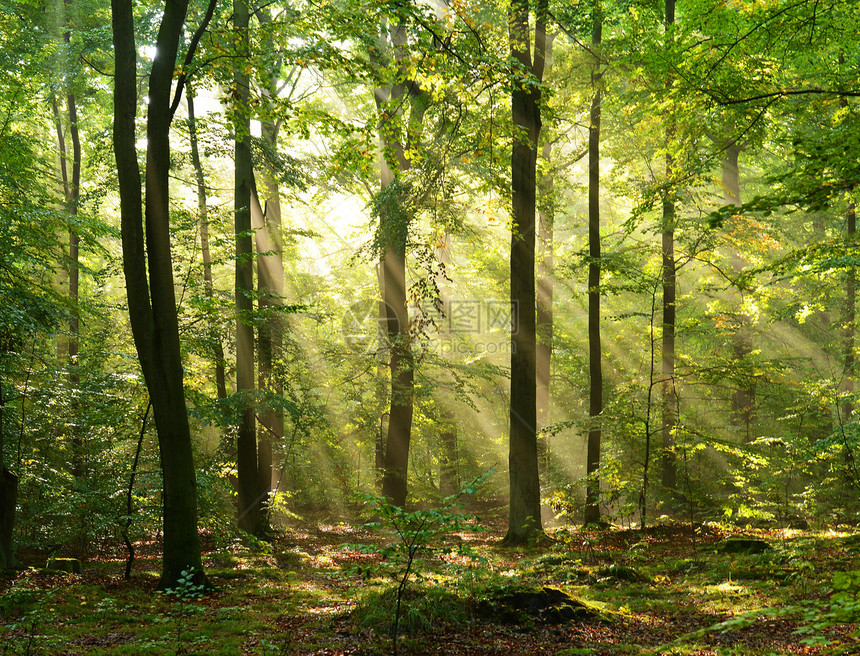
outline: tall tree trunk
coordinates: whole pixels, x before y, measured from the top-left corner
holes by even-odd
[[[541,515],[536,429],[536,368],[535,363],[536,341],[535,327],[536,317],[535,269],[536,160],[541,125],[540,102],[546,51],[546,21],[548,13],[547,0],[538,0],[535,30],[534,60],[530,52],[529,2],[525,0],[511,0],[508,18],[510,52],[516,64],[512,74],[511,108],[515,132],[511,162],[512,186],[512,227],[510,276],[512,310],[515,316],[515,325],[511,339],[511,378],[509,464],[510,495],[508,531],[504,541],[509,544],[523,543],[543,535]]]
[[[673,491],[677,488],[676,458],[674,451],[674,433],[677,417],[677,392],[675,382],[675,339],[676,317],[676,276],[677,270],[674,252],[675,204],[675,191],[668,188],[664,191],[662,226],[662,285],[663,289],[662,318],[663,329],[662,338],[662,379],[661,390],[663,407],[662,412],[662,484],[665,489]],[[667,187],[671,185],[674,172],[674,162],[671,152],[671,143],[674,136],[674,128],[671,122],[666,130],[666,143],[667,151],[665,162]],[[665,23],[668,34],[674,22],[675,8],[675,0],[665,0]]]
[[[249,108],[250,95],[249,80],[245,70],[249,45],[249,10],[244,0],[233,0],[233,20],[236,33],[237,61],[234,67],[234,80],[236,99],[234,126],[235,135],[234,217],[236,258],[235,271],[236,343],[236,387],[241,409],[237,437],[238,523],[240,528],[259,537],[266,535],[265,515],[262,511],[262,505],[267,492],[261,489],[258,468],[255,413],[252,400],[255,390],[253,307],[254,287],[253,273],[254,259],[251,213],[253,179]]]
[[[204,171],[199,154],[197,130],[193,89],[188,85],[186,92],[190,146],[192,162],[195,173],[201,252],[203,264],[204,290],[207,300],[211,303],[214,299],[214,292],[210,246],[207,191]],[[209,329],[209,333],[215,370],[216,393],[218,398],[224,400],[227,396],[224,351],[214,311],[209,311],[207,318]]]
[[[389,363],[391,375],[391,392],[388,431],[384,456],[384,467],[382,493],[394,504],[402,507],[405,503],[407,494],[408,462],[413,412],[414,364],[410,341],[406,301],[405,260],[408,227],[386,216],[383,220],[388,235],[389,245],[383,262],[384,298],[386,305],[386,322],[389,341]]]
[[[13,540],[17,498],[18,477],[7,468],[4,456],[5,414],[5,406],[6,400],[3,392],[2,381],[0,381],[0,571],[16,565]]]
[[[847,270],[845,285],[846,295],[844,339],[843,351],[844,355],[843,373],[845,382],[845,390],[848,395],[842,409],[844,423],[851,421],[854,409],[854,403],[851,397],[854,391],[854,379],[856,364],[855,350],[856,316],[856,267],[851,267]],[[849,203],[846,213],[846,235],[848,243],[852,246],[856,240],[856,206],[853,200]]]
[[[285,283],[283,255],[281,198],[278,180],[268,169],[264,168],[258,173],[263,187],[262,205],[257,195],[258,189],[255,182],[254,189],[257,210],[251,216],[256,239],[259,307],[262,320],[258,332],[258,388],[278,398],[283,395],[283,384],[280,377],[275,375],[275,362],[282,350],[285,321],[279,310],[283,305],[285,296]],[[260,420],[258,443],[258,472],[261,487],[270,492],[278,486],[273,444],[282,442],[284,434],[284,414],[280,405],[266,404]],[[277,152],[281,121],[267,118],[261,121],[261,137],[273,152]],[[278,59],[267,88],[261,88],[261,94],[274,110],[274,100],[278,93],[282,60]],[[295,67],[284,82],[284,86],[294,76],[288,98],[295,92],[301,74]],[[257,9],[255,14],[262,24],[269,24],[272,18],[265,10]],[[262,48],[275,52],[278,44],[268,40]]]
[[[555,172],[551,169],[552,141],[547,137],[541,151],[541,157],[546,164],[546,172],[537,183],[539,196],[537,254],[536,345],[535,359],[536,377],[536,422],[539,474],[543,477],[549,466],[550,449],[547,436],[539,433],[550,424],[551,392],[551,373],[553,340],[554,260],[554,222],[555,214],[554,181]],[[546,55],[545,70],[552,66],[552,51],[555,34],[547,34],[546,39]]]
[[[403,506],[407,498],[408,460],[412,428],[414,397],[414,366],[407,309],[406,254],[410,220],[403,215],[408,212],[408,190],[402,175],[412,168],[411,153],[419,149],[424,116],[428,107],[428,98],[408,72],[404,62],[407,39],[405,22],[401,21],[389,29],[390,44],[396,61],[401,65],[397,82],[389,89],[376,89],[376,101],[382,115],[379,128],[382,149],[381,192],[389,195],[379,210],[380,230],[385,248],[382,266],[382,282],[391,381],[388,429],[383,457],[384,465],[382,492],[394,505]],[[401,112],[407,98],[409,109],[405,136],[399,138],[393,134],[387,116]]]
[[[600,277],[601,273],[600,212],[600,134],[601,111],[600,61],[595,59],[592,70],[592,81],[593,93],[590,117],[589,142],[589,243],[588,298],[589,372],[590,381],[589,408],[590,421],[587,449],[587,487],[584,520],[586,524],[600,522],[600,482],[598,476],[602,435],[599,419],[603,409],[603,391],[600,322]],[[598,53],[602,38],[602,25],[601,8],[597,4],[593,23],[592,46]]]
[[[550,423],[550,411],[551,395],[550,391],[553,333],[553,306],[554,288],[553,275],[554,263],[553,259],[554,199],[552,198],[554,185],[553,172],[549,171],[541,180],[540,189],[542,198],[542,206],[538,214],[538,236],[536,322],[536,352],[535,356],[536,378],[536,426],[538,433]],[[549,449],[548,438],[544,435],[539,435],[537,441],[539,469],[542,475],[547,471],[549,460]],[[547,141],[542,148],[541,157],[549,164],[551,160],[552,150],[552,143]]]
[[[71,154],[69,150],[61,113],[54,97],[52,101],[60,158],[60,169],[63,188],[65,210],[69,218],[69,257],[65,272],[68,285],[68,296],[71,309],[68,333],[61,345],[60,351],[65,358],[69,371],[69,384],[72,390],[73,398],[77,398],[77,391],[80,385],[80,378],[78,365],[80,320],[79,307],[80,286],[79,267],[79,235],[74,225],[78,216],[80,192],[81,152],[76,99],[74,92],[68,91],[66,95],[66,108],[68,123],[68,134],[71,140]],[[84,475],[83,437],[72,423],[72,474],[77,480]],[[63,36],[66,43],[70,42],[70,34],[67,30]],[[69,164],[71,160],[71,177],[69,173]]]
[[[184,570],[195,567],[197,581],[205,583],[197,527],[196,482],[191,437],[185,400],[170,246],[169,215],[169,130],[172,119],[170,95],[179,41],[187,9],[187,0],[167,0],[156,42],[157,54],[149,78],[146,172],[146,202],[144,210],[136,148],[135,117],[137,106],[137,53],[131,0],[112,0],[112,23],[115,58],[114,97],[114,148],[119,182],[123,260],[132,330],[142,369],[154,410],[163,479],[163,520],[164,552],[160,588],[174,587]]]
[[[459,477],[459,460],[456,417],[453,407],[454,400],[453,395],[443,395],[440,403],[447,404],[443,409],[440,419],[440,440],[441,444],[439,484],[440,491],[443,496],[450,496],[456,494],[460,486]],[[445,233],[436,248],[436,256],[442,268],[436,279],[436,283],[439,295],[439,305],[444,317],[449,318],[451,306],[451,293],[449,273],[451,261],[451,234]],[[444,335],[440,326],[440,336]]]
[[[741,201],[739,165],[739,155],[742,149],[739,143],[732,141],[725,146],[721,167],[721,177],[724,204],[739,206]],[[751,383],[742,384],[733,391],[731,406],[732,411],[731,422],[742,432],[744,441],[749,442],[751,438],[751,428],[755,398],[755,389]],[[751,317],[740,309],[735,316],[735,331],[732,344],[734,359],[740,363],[752,353]],[[734,276],[739,274],[747,264],[735,248],[729,253],[729,265]],[[739,305],[742,309],[744,303],[743,292],[740,292]]]
[[[277,398],[283,394],[283,387],[275,373],[274,364],[282,346],[282,333],[283,319],[278,309],[283,305],[285,286],[283,255],[281,241],[281,216],[280,197],[277,181],[267,174],[262,174],[265,191],[265,207],[261,207],[255,184],[252,202],[252,222],[256,241],[257,259],[258,303],[261,320],[258,332],[258,388]],[[270,403],[265,403],[260,420],[260,429],[258,437],[258,472],[260,488],[270,492],[277,483],[273,459],[273,444],[281,441],[284,434],[284,412]],[[263,135],[273,147],[277,141],[277,128],[273,123],[263,122]]]

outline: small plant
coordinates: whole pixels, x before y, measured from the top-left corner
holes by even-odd
[[[176,654],[182,654],[187,653],[182,640],[182,632],[184,619],[189,612],[189,602],[202,598],[206,590],[206,585],[194,583],[196,572],[195,567],[191,567],[184,571],[183,569],[175,587],[163,590],[165,595],[173,597],[177,600],[179,607],[176,615],[177,619],[176,624]]]
[[[377,517],[365,525],[372,528],[387,527],[393,530],[395,538],[393,542],[382,547],[361,544],[348,546],[364,553],[378,554],[384,558],[380,567],[387,569],[396,583],[394,598],[394,618],[392,626],[392,653],[396,656],[404,596],[412,579],[422,579],[421,573],[416,569],[416,558],[420,553],[439,549],[438,545],[444,537],[458,531],[467,530],[480,530],[471,522],[472,518],[457,511],[462,509],[459,499],[464,495],[475,494],[479,488],[495,470],[489,470],[463,487],[458,493],[445,498],[442,506],[437,509],[409,511],[390,503],[384,498],[370,494],[358,495],[367,505],[368,509]],[[460,555],[475,559],[476,555],[465,544],[459,543],[455,550]]]
[[[834,625],[855,623],[860,615],[860,571],[855,570],[846,572],[834,572],[831,583],[832,593],[826,601],[813,602],[805,608],[802,615],[807,624],[796,629],[796,633],[805,635],[800,642],[808,646],[820,646],[832,644],[831,640],[825,637],[824,633]],[[858,632],[854,631],[853,636],[857,636]]]
[[[44,592],[14,587],[4,595],[0,608],[4,613],[13,610],[24,613],[19,619],[3,627],[3,654],[30,656],[41,653],[55,646],[55,640],[46,633],[46,628],[52,626],[56,619],[56,615],[51,605],[54,601],[54,589]]]

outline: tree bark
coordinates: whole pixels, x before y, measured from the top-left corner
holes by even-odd
[[[385,247],[382,265],[382,283],[391,381],[388,429],[383,458],[382,494],[394,505],[404,506],[408,491],[408,460],[412,429],[414,394],[414,366],[407,309],[406,256],[411,209],[408,205],[408,191],[402,176],[413,166],[409,153],[419,148],[424,116],[428,107],[427,98],[416,82],[410,76],[403,62],[407,40],[405,22],[391,26],[388,36],[395,60],[401,64],[398,81],[388,89],[376,89],[377,106],[382,112],[379,131],[382,149],[381,190],[389,192],[389,197],[380,209],[380,229]],[[401,111],[407,97],[409,108],[405,138],[394,136],[388,118]]]
[[[515,325],[511,337],[511,382],[509,460],[510,497],[508,530],[504,542],[510,544],[519,544],[543,537],[540,509],[540,488],[537,451],[536,422],[536,309],[535,274],[536,157],[541,126],[540,101],[546,51],[546,23],[548,8],[546,0],[538,0],[535,30],[534,61],[530,53],[529,4],[526,0],[512,0],[508,15],[510,51],[516,66],[513,72],[511,101],[514,136],[511,160],[512,188],[512,229],[510,275],[511,302]]]
[[[186,95],[191,156],[196,180],[201,253],[203,264],[204,291],[208,300],[211,304],[214,300],[214,292],[210,246],[207,191],[204,171],[199,153],[193,89],[187,84]],[[217,398],[224,400],[227,396],[224,351],[215,313],[213,309],[208,313],[209,335],[214,363]]]
[[[721,177],[724,204],[739,206],[741,201],[739,165],[739,156],[742,149],[740,144],[733,141],[725,145],[724,154],[721,164]],[[731,423],[741,431],[745,442],[749,442],[752,438],[751,430],[755,400],[755,388],[751,383],[739,385],[732,393],[731,406]],[[752,338],[749,315],[741,310],[734,317],[735,328],[732,347],[735,361],[740,363],[752,353]],[[732,249],[729,255],[729,265],[733,274],[738,275],[747,264],[736,250]],[[739,292],[738,304],[742,308],[744,303],[743,292]]]
[[[667,490],[674,491],[677,486],[676,459],[674,451],[674,433],[677,417],[677,394],[675,379],[676,280],[677,269],[674,252],[675,204],[675,190],[667,188],[663,197],[662,236],[662,286],[663,290],[662,313],[662,381],[661,385],[662,403],[662,485]],[[667,185],[671,185],[674,172],[674,162],[671,152],[671,143],[674,136],[674,128],[671,122],[666,130],[666,147],[665,168]],[[668,32],[674,22],[675,0],[665,0],[665,24]]]
[[[5,405],[6,401],[0,380],[0,570],[13,567],[17,564],[14,554],[14,545],[13,541],[17,499],[18,477],[6,467],[4,455],[5,415]]]
[[[280,239],[281,223],[280,197],[277,182],[270,176],[262,174],[266,192],[265,207],[260,206],[255,183],[252,201],[252,225],[254,230],[257,254],[257,270],[258,304],[261,321],[258,331],[258,388],[274,397],[282,396],[283,388],[275,374],[274,363],[281,350],[283,319],[279,312],[284,296],[284,274],[282,248]],[[261,489],[270,492],[277,483],[275,473],[272,444],[282,440],[284,433],[284,412],[270,403],[265,403],[259,420],[258,451],[258,476]],[[264,123],[263,135],[274,145],[277,140],[277,132],[273,125]]]
[[[390,244],[384,260],[384,297],[387,315],[386,320],[389,343],[389,357],[391,377],[391,395],[387,439],[384,454],[384,467],[382,493],[395,505],[403,507],[407,496],[408,461],[413,413],[414,363],[410,342],[406,301],[405,256],[408,227],[386,220],[386,227]]]
[[[599,420],[603,407],[603,391],[600,322],[600,278],[601,274],[600,213],[600,133],[601,111],[600,62],[595,60],[592,70],[592,81],[593,93],[590,116],[589,143],[589,241],[588,298],[589,372],[590,383],[589,402],[590,422],[587,447],[587,486],[584,519],[585,524],[600,522],[600,482],[598,477],[602,436]],[[593,24],[592,45],[596,52],[599,48],[602,38],[602,19],[600,15],[600,7],[596,6]]]
[[[164,552],[160,588],[173,587],[185,569],[194,568],[199,582],[205,583],[197,527],[196,482],[190,431],[185,401],[170,247],[169,218],[169,129],[172,118],[170,94],[179,41],[187,9],[187,0],[167,0],[156,40],[157,53],[149,78],[146,172],[146,203],[144,208],[141,192],[141,180],[136,151],[135,118],[137,106],[137,57],[131,0],[112,0],[112,25],[115,56],[114,99],[114,148],[119,182],[123,260],[132,330],[142,369],[153,406],[158,436],[163,483],[163,518]]]
[[[450,496],[457,493],[460,485],[459,476],[459,459],[456,416],[453,409],[454,399],[452,395],[443,394],[440,399],[437,395],[437,400],[440,404],[444,404],[440,420],[440,440],[441,444],[440,461],[439,488],[442,496]],[[446,231],[436,248],[436,256],[442,268],[436,278],[436,283],[439,296],[439,305],[445,318],[450,317],[451,303],[451,293],[449,273],[451,261],[451,236]],[[439,326],[439,336],[453,337],[449,334],[442,333],[443,327]]]
[[[249,9],[244,0],[233,0],[233,20],[236,33],[237,59],[234,69],[236,104],[234,111],[234,165],[234,219],[236,258],[235,273],[236,337],[236,387],[240,400],[240,415],[237,437],[238,527],[261,538],[268,532],[262,506],[268,491],[261,489],[258,466],[255,413],[251,397],[255,394],[255,376],[253,310],[254,282],[253,278],[254,258],[251,212],[253,180],[249,107],[250,96],[249,79],[244,69],[248,54],[248,32],[250,17]]]
[[[846,297],[844,339],[843,351],[844,355],[843,373],[845,382],[845,390],[848,395],[843,405],[843,422],[847,423],[851,420],[854,410],[854,404],[851,396],[854,391],[854,378],[856,366],[855,346],[856,320],[856,267],[851,267],[847,270],[845,283]],[[846,213],[846,237],[849,245],[853,245],[856,240],[856,204],[850,201]]]
[[[540,185],[542,200],[542,208],[538,213],[536,328],[536,427],[538,432],[550,424],[552,344],[553,340],[553,309],[554,289],[553,274],[554,266],[553,255],[554,225],[553,173],[549,172],[543,178]],[[537,439],[539,469],[542,474],[546,472],[549,464],[549,447],[547,435],[540,435]],[[551,160],[552,144],[547,140],[542,149],[541,156],[548,164]]]

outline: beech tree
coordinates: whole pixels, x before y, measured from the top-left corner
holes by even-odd
[[[119,186],[123,261],[131,325],[140,364],[152,404],[158,437],[163,483],[163,520],[164,544],[161,589],[174,586],[184,571],[194,568],[196,581],[205,583],[197,527],[196,480],[191,435],[186,407],[170,244],[170,209],[169,186],[170,148],[169,134],[174,112],[171,99],[173,76],[187,8],[187,0],[166,0],[156,42],[156,54],[149,77],[145,187],[146,195],[144,203],[136,149],[137,77],[137,56],[132,0],[112,0],[112,27],[115,56],[114,98],[114,148]],[[182,89],[181,85],[176,89],[177,101]]]
[[[508,18],[510,51],[513,63],[511,74],[511,104],[514,133],[511,161],[512,197],[512,228],[510,262],[510,295],[515,324],[511,340],[511,377],[509,463],[510,499],[508,531],[504,541],[512,544],[523,543],[543,534],[541,519],[536,427],[536,308],[535,277],[536,211],[536,162],[541,123],[541,87],[546,59],[548,0],[541,0],[537,3],[534,33],[534,49],[532,55],[529,2],[523,0],[511,0]]]
[[[588,238],[589,254],[588,277],[588,331],[589,353],[589,414],[591,421],[588,432],[586,462],[587,488],[584,520],[585,524],[600,521],[600,482],[598,476],[602,434],[599,422],[603,409],[603,389],[602,358],[600,334],[600,281],[601,271],[600,258],[601,254],[600,235],[600,132],[602,93],[601,88],[601,78],[603,74],[599,57],[603,25],[600,2],[595,2],[592,21],[592,44],[594,61],[591,72],[592,96],[590,111],[588,146]]]

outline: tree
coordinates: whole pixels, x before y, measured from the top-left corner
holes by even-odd
[[[675,355],[677,268],[675,257],[675,232],[676,208],[674,182],[675,169],[672,151],[675,130],[671,117],[665,130],[666,140],[665,170],[666,176],[666,188],[663,193],[661,233],[662,251],[662,295],[661,393],[663,406],[661,427],[662,443],[662,470],[661,483],[666,490],[676,490],[677,480],[674,446],[678,405],[675,375]],[[664,22],[667,44],[674,38],[675,0],[666,0]]]
[[[204,293],[211,306],[214,301],[214,291],[210,245],[210,225],[205,174],[199,153],[197,120],[195,112],[194,91],[190,85],[186,85],[187,121],[188,125],[191,156],[197,190],[197,198],[201,256],[203,264]],[[211,346],[214,363],[216,389],[217,397],[222,400],[227,398],[224,351],[214,312],[211,307],[207,313],[208,335]]]
[[[155,45],[157,54],[153,62],[149,78],[146,162],[146,200],[144,205],[136,148],[135,118],[137,111],[137,52],[131,0],[112,0],[112,27],[115,63],[114,94],[114,150],[119,184],[123,262],[132,331],[142,371],[152,403],[158,437],[163,484],[163,521],[164,543],[162,574],[159,585],[162,589],[174,586],[185,571],[194,568],[197,583],[205,582],[197,526],[196,480],[191,435],[186,407],[170,244],[169,170],[170,164],[169,131],[174,112],[170,97],[179,44],[187,9],[187,0],[166,0]]]
[[[414,207],[404,175],[408,172],[419,149],[424,116],[429,106],[429,99],[406,68],[407,24],[405,15],[399,15],[390,20],[384,18],[380,32],[383,53],[388,51],[395,75],[393,83],[377,88],[375,96],[380,115],[378,130],[382,151],[379,195],[377,199],[379,222],[379,239],[382,252],[382,296],[385,303],[385,322],[388,339],[389,366],[391,379],[388,429],[383,458],[382,494],[397,506],[403,507],[407,497],[408,466],[413,417],[414,367],[407,307],[406,262],[409,228]],[[404,128],[400,127],[404,105],[409,108]]]
[[[541,156],[548,170],[541,176],[538,185],[540,200],[538,215],[536,325],[536,425],[538,433],[550,424],[552,354],[553,346],[554,251],[555,191],[555,173],[552,169],[552,158],[553,138],[545,138],[541,152]],[[538,447],[539,467],[542,475],[549,465],[549,452],[548,437],[544,435],[538,437]],[[556,34],[551,34],[547,36],[546,53],[546,68],[550,69],[552,60],[552,49]]]
[[[251,215],[253,176],[250,124],[250,83],[247,71],[250,44],[249,31],[250,12],[244,0],[233,0],[233,22],[236,32],[237,58],[234,67],[234,156],[235,160],[234,201],[236,255],[235,274],[236,335],[236,390],[240,400],[240,414],[237,439],[238,525],[244,530],[261,538],[267,531],[267,521],[261,508],[269,490],[263,489],[259,478],[255,413],[252,398],[255,392],[254,301],[254,253]]]
[[[600,417],[603,410],[603,390],[602,359],[600,335],[600,281],[601,271],[600,258],[601,254],[600,241],[600,129],[602,96],[600,82],[602,75],[598,53],[602,38],[602,20],[600,3],[595,1],[591,44],[595,52],[591,75],[593,93],[590,114],[588,149],[589,153],[588,222],[589,263],[588,270],[588,331],[589,353],[589,414],[591,422],[589,426],[586,461],[587,487],[584,523],[592,523],[600,521],[600,485],[598,474],[600,463],[601,436]]]
[[[529,22],[529,3],[525,0],[512,0],[508,11],[509,45],[512,62],[511,83],[511,105],[514,134],[511,159],[512,201],[512,230],[510,260],[510,294],[515,323],[511,339],[511,374],[509,464],[510,495],[508,531],[504,541],[509,544],[523,543],[542,535],[536,427],[536,372],[535,363],[536,341],[535,324],[536,318],[535,268],[536,160],[541,124],[541,84],[545,66],[547,35],[548,0],[537,2],[534,35],[534,54],[532,58]]]

